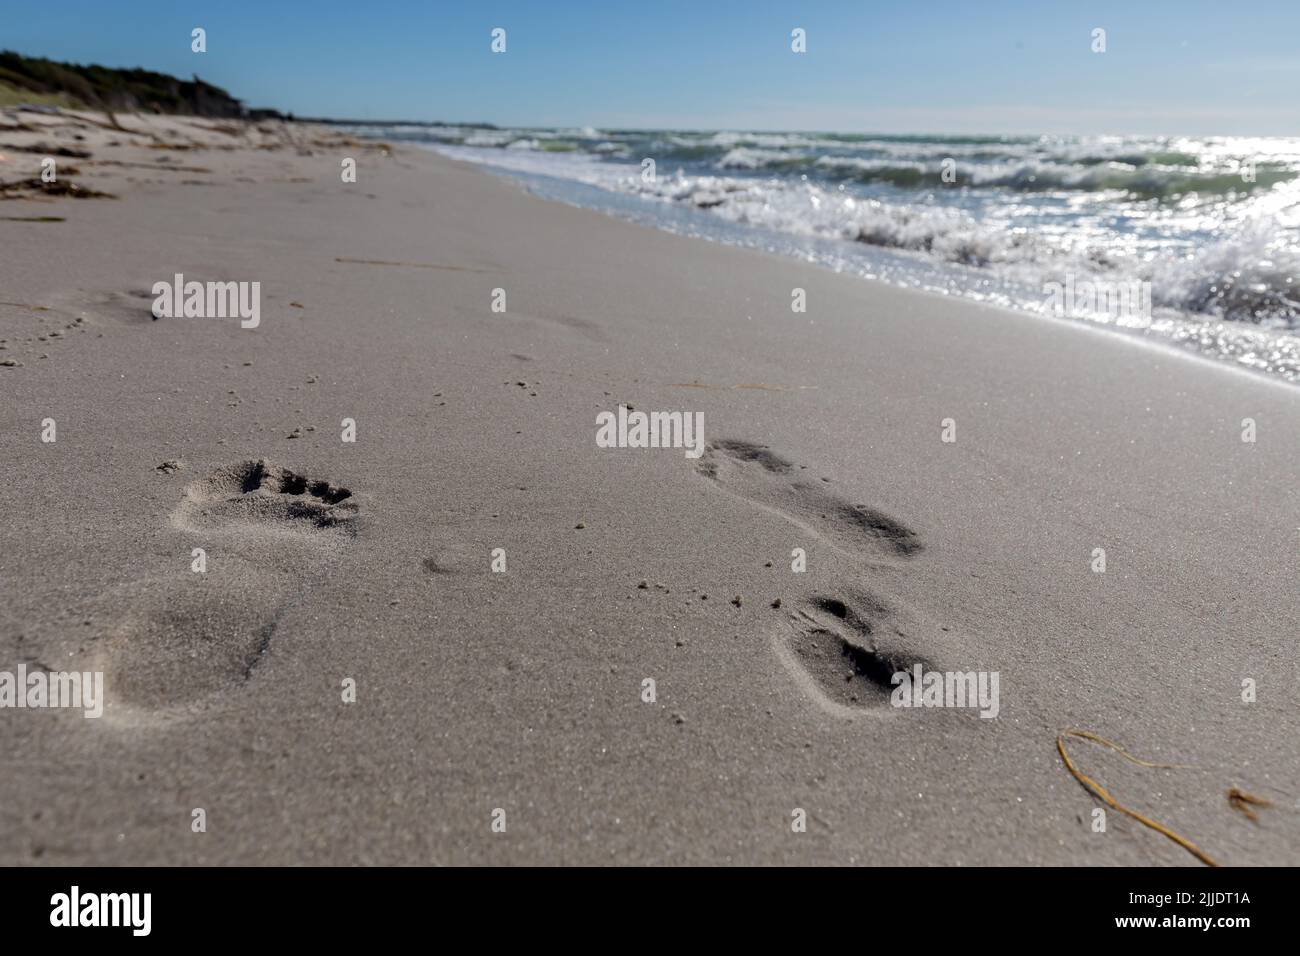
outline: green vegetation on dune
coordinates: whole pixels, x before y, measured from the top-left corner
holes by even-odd
[[[189,81],[142,69],[119,69],[100,66],[59,63],[48,59],[26,57],[11,51],[0,51],[0,106],[24,103],[74,108],[81,107],[124,112],[148,112],[228,118],[278,116],[273,110],[251,111],[226,91],[194,77]]]
[[[0,107],[10,107],[22,104],[59,107],[70,109],[87,109],[88,105],[65,93],[43,93],[21,88],[0,80]]]

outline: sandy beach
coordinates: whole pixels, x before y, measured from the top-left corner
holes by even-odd
[[[0,182],[40,179],[42,157],[55,156],[60,181],[109,196],[51,195],[40,183],[6,189],[0,202],[0,501],[0,670],[103,672],[103,716],[63,708],[0,712],[0,864],[690,864],[1201,865],[1184,847],[1116,811],[1094,832],[1095,799],[1063,765],[1056,739],[1075,727],[1172,769],[1140,766],[1085,738],[1067,741],[1070,758],[1121,803],[1163,824],[1224,865],[1293,864],[1300,856],[1300,717],[1295,646],[1300,609],[1300,389],[1113,332],[896,288],[766,254],[671,234],[532,196],[517,184],[415,147],[360,140],[326,126],[118,115],[7,113],[0,127]],[[923,669],[999,675],[998,711],[890,706],[890,673]],[[230,318],[153,317],[156,282],[260,282],[257,327]],[[597,415],[633,411],[699,413],[705,450],[598,446]],[[1226,798],[1233,786],[1271,801],[1252,821]]]

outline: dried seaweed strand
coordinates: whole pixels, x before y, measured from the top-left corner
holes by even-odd
[[[1073,736],[1099,743],[1118,753],[1135,764],[1146,767],[1173,769],[1189,769],[1178,765],[1161,764],[1144,761],[1131,755],[1121,746],[1087,731],[1069,729],[1057,736],[1057,749],[1068,771],[1090,792],[1108,805],[1178,844],[1207,866],[1216,867],[1221,865],[1190,841],[1148,817],[1121,804],[1099,783],[1079,770],[1070,758],[1065,747],[1065,737]]]

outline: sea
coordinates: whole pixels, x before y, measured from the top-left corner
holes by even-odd
[[[1088,322],[1300,385],[1300,138],[939,135],[493,127],[391,123],[357,130],[367,135],[416,144],[518,180],[538,195],[682,234],[789,256],[842,273],[1042,315],[1046,320]]]

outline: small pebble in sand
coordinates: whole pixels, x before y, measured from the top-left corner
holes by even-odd
[[[637,588],[640,589],[648,589],[648,581],[643,580],[638,583]]]
[[[741,596],[737,595],[729,602],[738,608],[742,606],[742,600]]]
[[[13,359],[4,359],[0,361],[0,366],[7,367],[18,367],[22,365],[22,363]]]
[[[782,601],[779,597],[771,602],[771,607],[775,609],[779,609],[782,605]]]
[[[585,523],[580,522],[575,525],[575,530],[581,530],[586,528]]]
[[[300,427],[296,427],[293,432],[288,435],[286,439],[296,439],[302,437],[302,432]]]
[[[675,724],[680,725],[684,724],[686,722],[686,718],[680,713],[675,712],[671,715]]]

